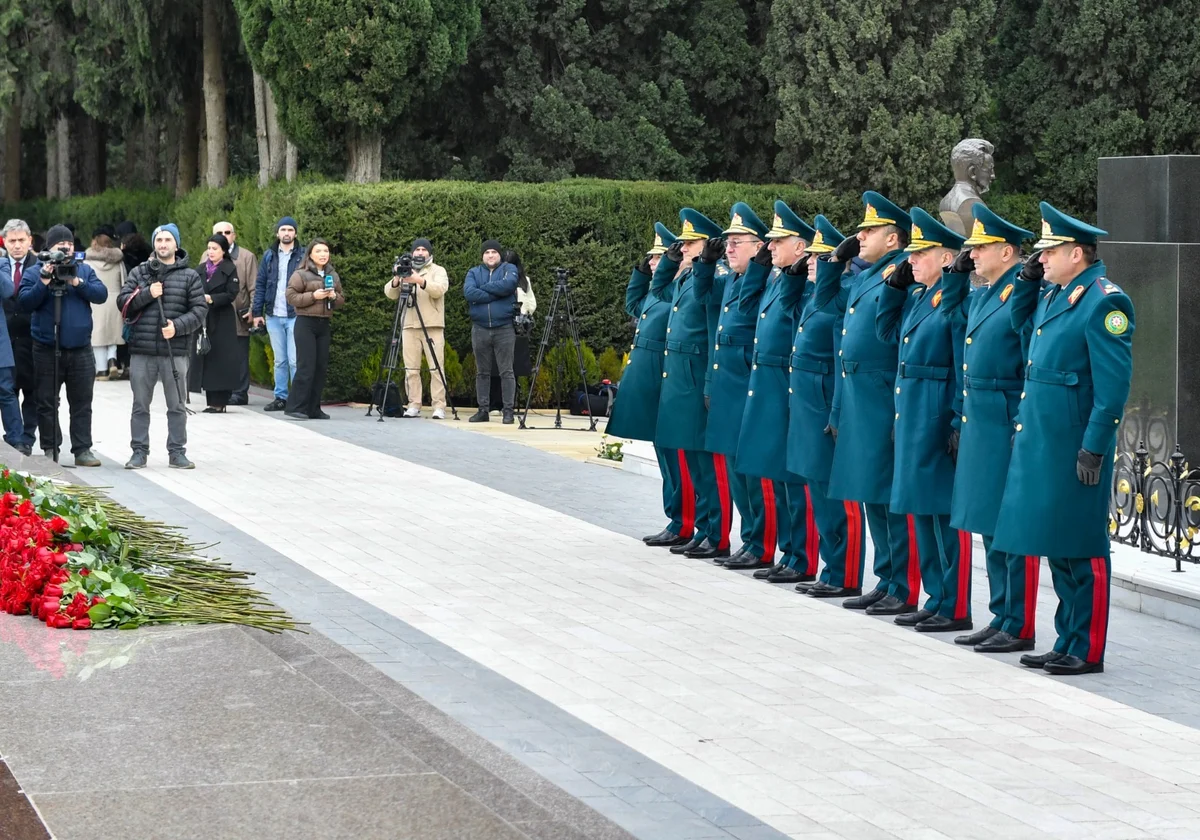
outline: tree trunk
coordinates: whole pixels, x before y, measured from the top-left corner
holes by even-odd
[[[298,149],[291,141],[287,141],[285,154],[286,158],[286,182],[291,183],[296,179],[298,172]]]
[[[197,139],[200,132],[200,120],[202,103],[198,92],[193,92],[187,99],[185,103],[182,128],[179,139],[179,145],[176,190],[176,195],[181,196],[195,188],[197,182],[199,145]]]
[[[70,150],[74,153],[69,155],[72,172],[71,180],[76,186],[78,195],[94,195],[104,190],[106,177],[106,127],[90,116],[80,110],[70,118],[71,134],[75,143]]]
[[[157,133],[156,138],[161,149],[162,171],[169,190],[174,194],[178,196],[179,167],[181,128],[180,121],[176,119],[169,119],[162,131]]]
[[[381,179],[382,133],[378,131],[367,131],[353,126],[349,132],[347,141],[348,161],[346,180],[355,183],[377,183]]]
[[[20,200],[21,146],[21,111],[19,93],[14,93],[5,124],[4,158],[6,162],[3,194],[5,203],[14,203]]]
[[[203,86],[205,106],[207,141],[206,185],[211,188],[224,186],[228,182],[229,170],[229,159],[226,102],[226,86],[221,59],[221,26],[216,2],[203,2]]]
[[[266,110],[265,82],[258,73],[253,72],[253,83],[256,135],[258,158],[258,184],[260,188],[265,187],[270,179],[271,162],[270,147],[268,137]]]
[[[70,165],[70,133],[68,117],[62,115],[57,118],[55,129],[56,137],[57,198],[69,198],[72,194],[72,187]]]
[[[58,174],[57,135],[56,131],[46,131],[45,138],[46,166],[46,198],[55,199],[59,197]]]
[[[266,125],[269,149],[270,169],[270,180],[277,180],[286,176],[289,182],[294,179],[294,174],[286,175],[288,156],[291,152],[286,148],[291,145],[287,140],[279,124],[277,105],[271,87],[264,82],[264,90]]]

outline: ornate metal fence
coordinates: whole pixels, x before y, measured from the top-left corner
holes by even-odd
[[[1143,551],[1174,558],[1177,571],[1182,571],[1182,561],[1200,563],[1200,469],[1191,469],[1177,444],[1168,460],[1152,460],[1143,440],[1139,440],[1134,453],[1118,452],[1113,475],[1113,492],[1110,510],[1109,532],[1113,540],[1136,547]]]

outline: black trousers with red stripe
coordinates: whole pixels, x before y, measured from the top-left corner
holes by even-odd
[[[1111,582],[1111,559],[1106,552],[1106,556],[1089,558],[1048,558],[1054,587],[1060,599],[1060,605],[1055,621],[1059,634],[1055,649],[1091,663],[1103,662],[1108,629]]]

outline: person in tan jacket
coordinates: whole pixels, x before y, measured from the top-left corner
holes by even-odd
[[[406,280],[416,286],[416,308],[406,311],[402,332],[402,349],[406,378],[407,407],[404,417],[419,417],[423,396],[420,369],[422,356],[426,356],[431,375],[432,419],[445,419],[446,395],[445,386],[436,372],[437,367],[444,369],[444,296],[449,287],[448,275],[443,267],[433,262],[431,241],[425,238],[416,238],[411,251],[414,273]],[[385,295],[392,300],[399,300],[403,279],[395,275],[384,287]],[[421,330],[422,319],[433,345],[437,364],[429,357],[429,347]]]
[[[285,292],[287,304],[296,311],[295,333],[297,370],[292,382],[285,409],[285,416],[295,420],[329,419],[329,415],[321,410],[320,401],[326,379],[331,341],[330,320],[333,311],[342,307],[345,299],[340,279],[330,260],[330,246],[324,239],[316,238],[309,246],[299,269],[290,276]]]
[[[250,342],[249,333],[252,323],[251,309],[258,270],[258,258],[253,252],[236,244],[237,235],[233,224],[227,221],[220,221],[213,225],[213,235],[223,235],[231,245],[230,256],[234,263],[239,281],[238,293],[233,303],[239,356],[239,375],[238,384],[229,400],[229,405],[247,405],[250,382],[249,357]]]
[[[108,225],[102,225],[94,231],[92,241],[85,253],[85,260],[109,291],[109,298],[104,303],[92,304],[93,327],[91,339],[97,379],[119,379],[124,375],[117,362],[117,347],[124,344],[122,316],[115,303],[116,296],[120,291],[126,276],[123,253],[115,241],[115,229]]]

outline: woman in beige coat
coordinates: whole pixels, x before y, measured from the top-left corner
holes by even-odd
[[[115,302],[126,277],[123,252],[117,244],[115,231],[111,226],[101,225],[93,234],[92,241],[85,253],[85,263],[90,266],[109,291],[106,303],[92,305],[93,328],[91,341],[95,360],[97,378],[117,379],[125,376],[117,362],[117,346],[123,344],[121,313]]]

